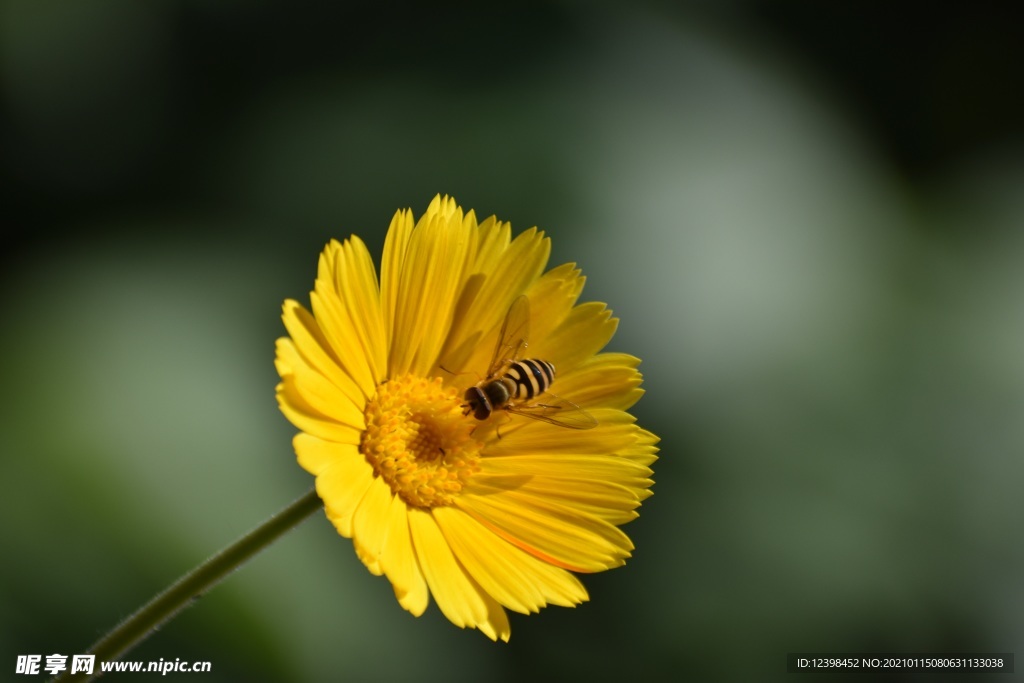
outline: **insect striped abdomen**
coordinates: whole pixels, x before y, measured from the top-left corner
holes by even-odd
[[[524,359],[511,364],[504,374],[504,379],[511,380],[514,386],[514,391],[509,391],[513,398],[520,400],[528,400],[547,391],[554,379],[555,371],[553,364],[547,361],[538,359]]]

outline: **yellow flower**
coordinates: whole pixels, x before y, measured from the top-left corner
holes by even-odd
[[[505,608],[531,614],[547,604],[575,606],[589,597],[574,573],[596,572],[622,565],[634,547],[619,527],[637,516],[636,508],[648,496],[658,437],[638,427],[627,411],[642,395],[638,358],[618,353],[600,353],[618,326],[603,303],[576,304],[585,280],[571,263],[546,271],[550,241],[534,227],[511,240],[511,226],[492,217],[478,224],[472,211],[465,213],[451,198],[437,196],[416,224],[410,210],[396,212],[385,242],[380,285],[366,245],[356,237],[328,244],[321,256],[309,311],[293,300],[285,301],[283,319],[289,336],[276,342],[277,397],[281,410],[300,431],[293,441],[299,464],[315,477],[327,516],[373,574],[387,576],[402,607],[418,617],[426,609],[430,594],[446,617],[460,627],[477,627],[492,639],[509,640],[510,628]],[[528,309],[528,357],[549,361],[558,370],[549,392],[543,380],[535,393],[496,404],[483,421],[467,406],[466,390],[485,381],[495,356],[502,371],[522,356],[523,346],[502,347],[498,340],[510,309]],[[568,429],[556,410],[579,419]],[[530,412],[550,419],[529,419]]]

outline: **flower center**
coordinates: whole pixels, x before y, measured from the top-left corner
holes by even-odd
[[[450,504],[479,466],[481,444],[472,438],[473,420],[467,420],[463,412],[459,393],[456,389],[443,387],[441,378],[428,378],[406,375],[383,383],[378,387],[377,394],[367,405],[365,412],[366,428],[359,448],[373,468],[374,475],[380,477],[410,506],[428,508]]]

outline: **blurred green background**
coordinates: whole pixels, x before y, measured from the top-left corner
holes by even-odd
[[[1006,652],[1024,641],[1024,547],[1021,542],[1024,470],[1024,42],[1011,12],[976,6],[900,14],[882,6],[740,0],[724,3],[527,3],[469,11],[464,5],[99,0],[90,2],[0,1],[0,188],[4,209],[0,511],[2,518],[1,664],[12,677],[17,654],[76,653],[180,574],[305,492],[312,481],[294,462],[291,427],[275,408],[273,350],[283,298],[306,300],[325,241],[358,233],[378,259],[385,229],[397,207],[421,213],[435,193],[453,194],[464,207],[511,221],[516,232],[537,224],[553,237],[552,265],[575,260],[589,277],[583,299],[608,302],[622,322],[611,348],[641,356],[648,393],[635,410],[641,424],[663,437],[653,496],[627,529],[638,548],[625,568],[585,578],[592,602],[513,619],[508,646],[451,625],[432,607],[418,620],[399,609],[386,580],[371,576],[321,515],[302,525],[126,657],[132,660],[210,660],[213,673],[176,677],[207,681],[489,681],[662,678],[714,681],[814,680],[784,673],[787,651]]]

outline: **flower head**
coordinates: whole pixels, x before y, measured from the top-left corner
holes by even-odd
[[[589,597],[576,575],[621,566],[634,547],[619,527],[637,516],[636,509],[649,494],[657,437],[637,426],[627,411],[642,395],[638,358],[618,353],[600,353],[618,325],[602,303],[576,304],[585,280],[571,263],[546,271],[550,241],[534,227],[512,239],[510,226],[491,217],[480,223],[448,197],[437,196],[416,223],[410,210],[396,212],[385,242],[380,281],[365,245],[357,237],[329,243],[321,255],[309,312],[294,300],[285,301],[283,319],[289,336],[277,340],[278,400],[281,410],[300,431],[293,441],[299,464],[316,477],[316,487],[328,517],[372,573],[387,576],[402,607],[417,616],[425,612],[430,594],[449,621],[507,641],[511,632],[505,608],[529,614],[548,604],[575,606]],[[467,390],[494,382],[495,402],[482,412],[469,408]],[[553,380],[542,370],[520,365],[524,358],[544,360],[558,371]],[[531,375],[520,386],[505,377],[515,365]]]

